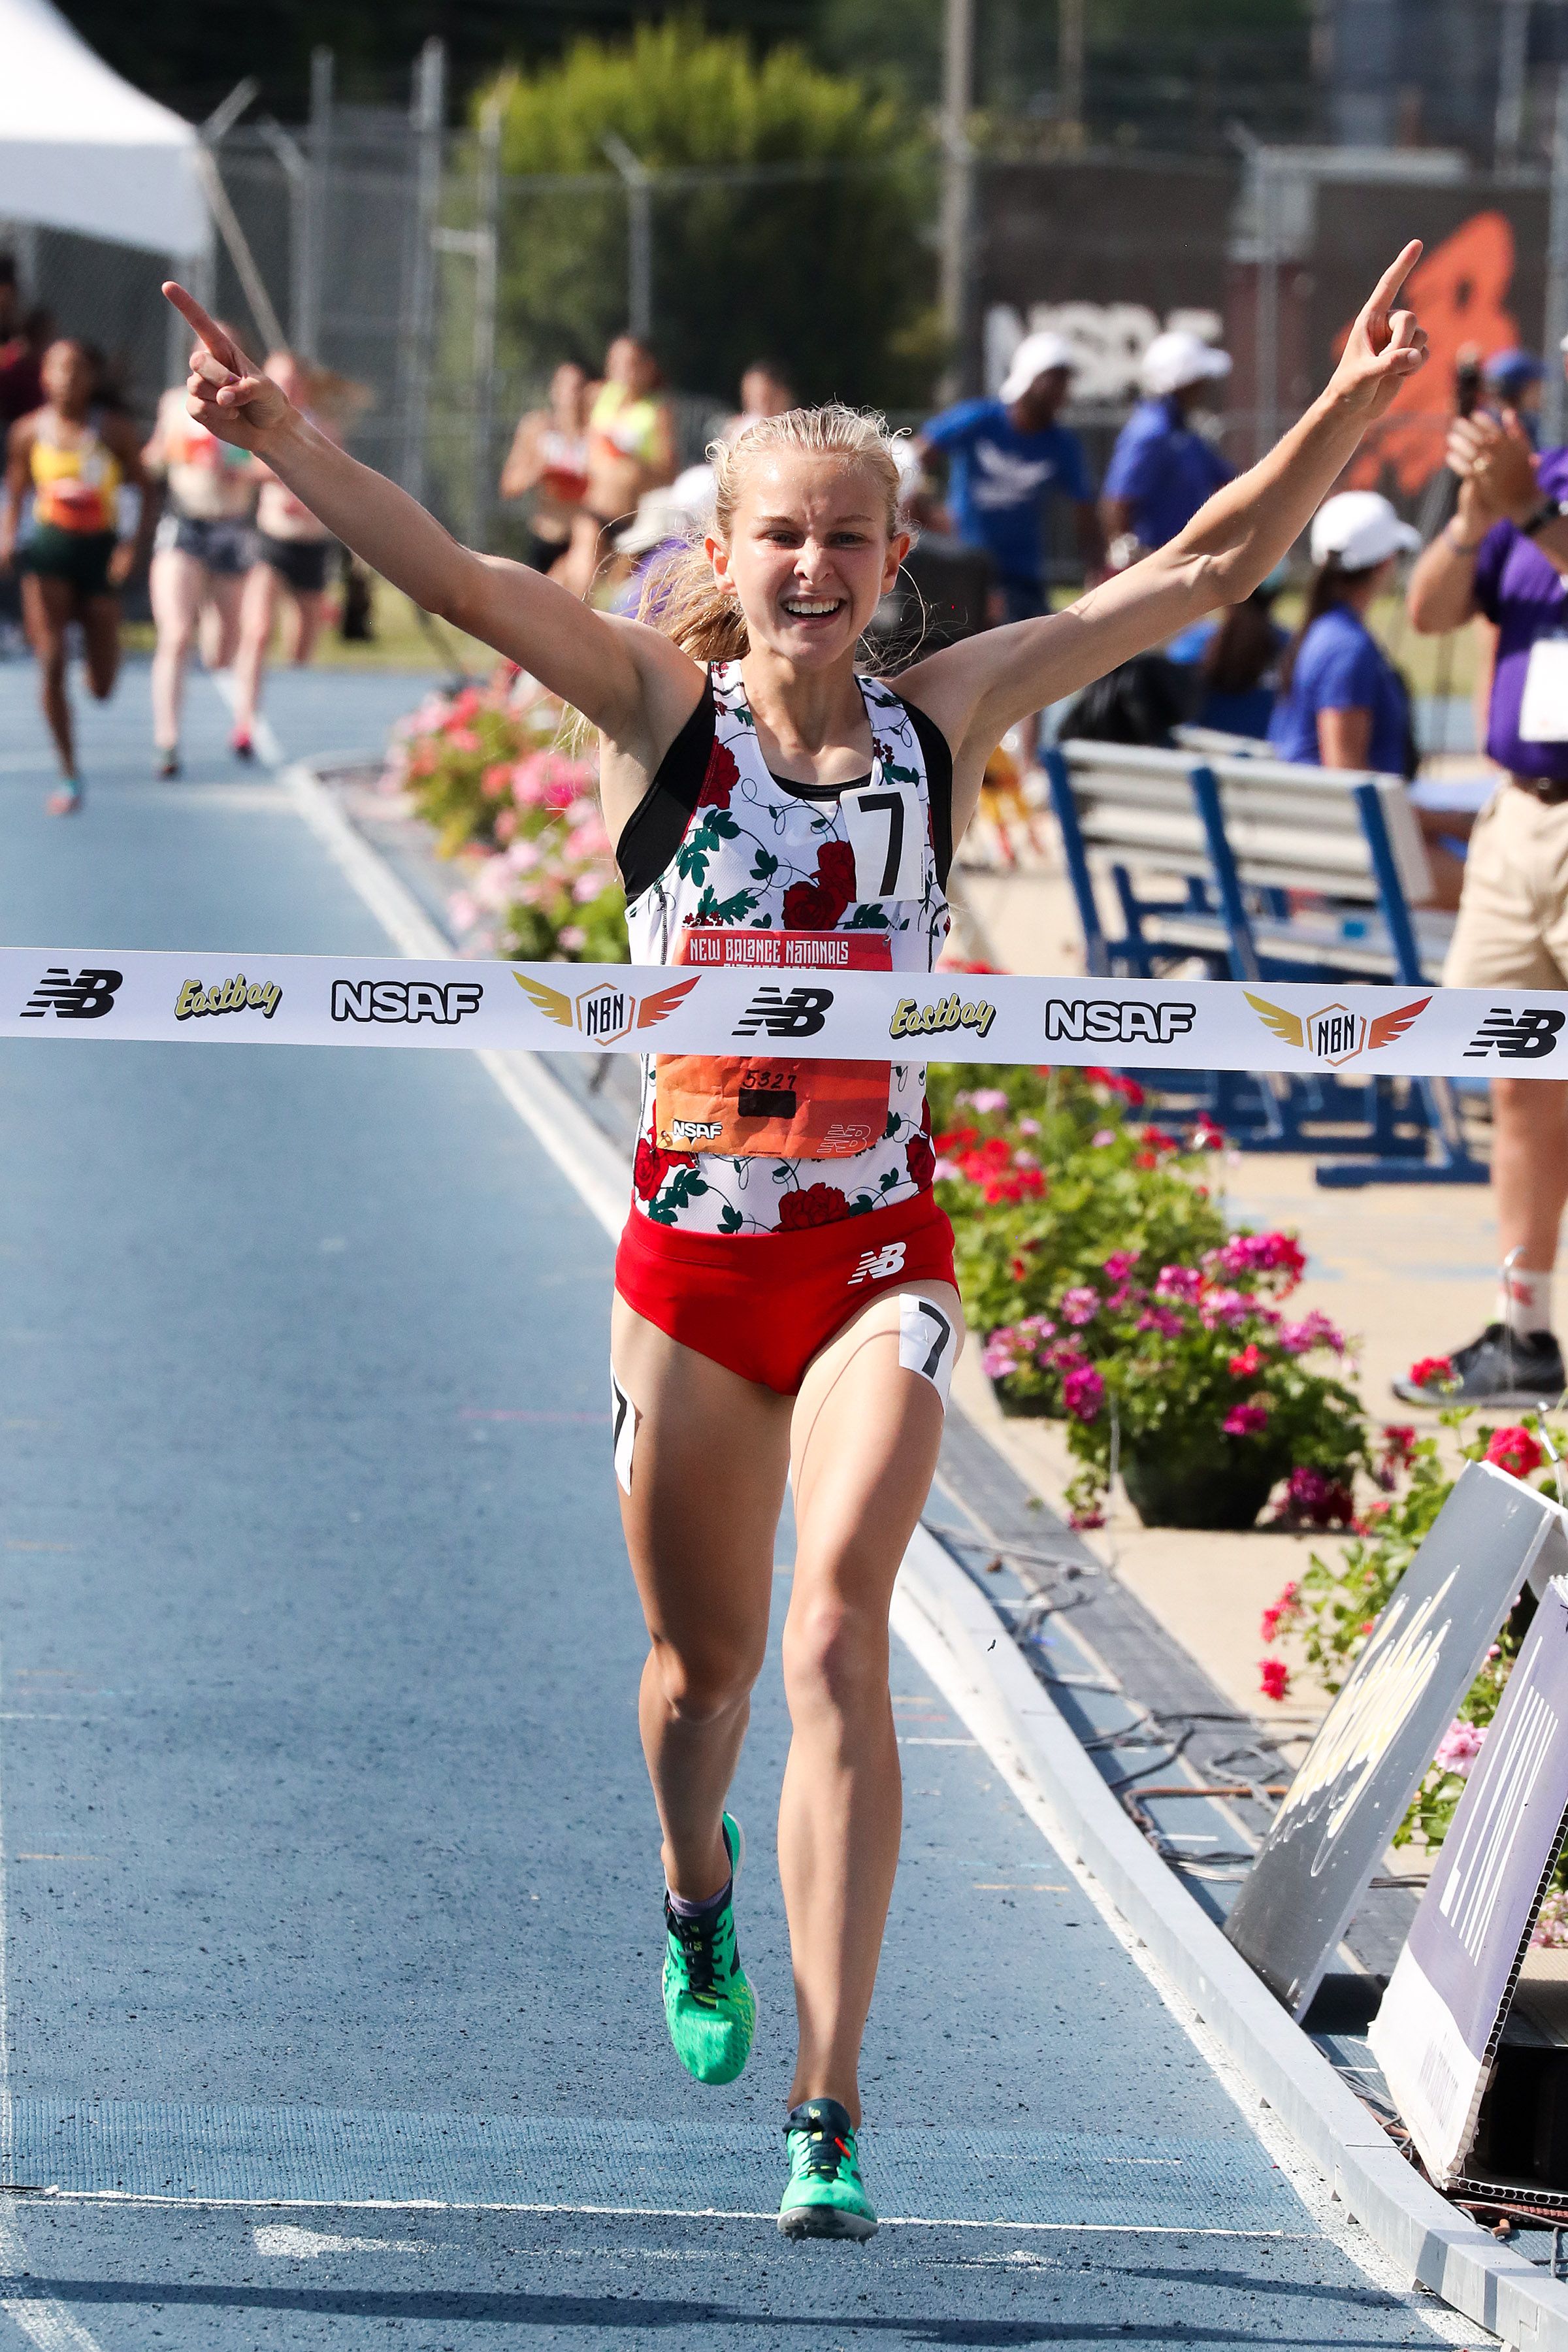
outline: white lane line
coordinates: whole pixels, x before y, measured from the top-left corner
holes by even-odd
[[[423,2242],[350,2236],[317,2231],[294,2224],[257,2224],[250,2232],[257,2253],[268,2257],[300,2260],[349,2252],[397,2253],[423,2253],[432,2250]]]
[[[1261,2103],[1224,2048],[1116,1910],[1105,1890],[1075,1855],[1059,1855],[1113,1934],[1196,2047],[1295,2191],[1322,2236],[1363,2275],[1449,2344],[1472,2347],[1489,2340],[1474,2324],[1423,2291],[1413,2291],[1367,2231],[1352,2221],[1327,2183],[1307,2162],[1273,2113]],[[530,1055],[481,1055],[503,1092],[547,1153],[616,1240],[626,1214],[627,1163],[562,1085]],[[377,852],[348,824],[337,803],[306,767],[295,765],[282,777],[306,821],[324,842],[350,882],[405,954],[449,956],[450,946]],[[1038,1813],[1010,1776],[1007,1745],[1000,1738],[980,1742],[1050,1843]],[[1163,2228],[1150,2234],[1184,2234]]]
[[[274,771],[283,766],[287,755],[264,713],[258,712],[252,723],[252,740],[255,751],[263,766]],[[225,669],[206,673],[207,678],[232,717],[236,703],[236,694],[230,673]]]

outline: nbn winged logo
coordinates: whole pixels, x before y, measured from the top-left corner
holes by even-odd
[[[1400,1039],[1432,1000],[1429,995],[1370,1019],[1341,1003],[1332,1003],[1302,1016],[1244,991],[1249,1003],[1273,1035],[1285,1045],[1308,1052],[1330,1066],[1340,1066],[1364,1052],[1374,1052]]]
[[[698,983],[699,974],[638,998],[631,990],[611,982],[601,982],[574,997],[515,969],[512,976],[540,1013],[558,1025],[576,1030],[593,1045],[606,1049],[635,1030],[648,1028],[663,1020]]]

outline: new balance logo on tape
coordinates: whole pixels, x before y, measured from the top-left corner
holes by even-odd
[[[900,1241],[885,1244],[879,1251],[867,1251],[862,1254],[854,1271],[847,1279],[850,1286],[865,1282],[886,1279],[902,1271],[907,1253],[907,1243]]]
[[[40,1019],[52,1013],[58,1019],[87,1020],[101,1018],[110,1012],[116,991],[121,986],[123,975],[120,971],[89,968],[79,970],[73,980],[68,966],[49,967],[36,987],[19,1016],[26,1019]]]
[[[478,982],[353,982],[338,980],[332,985],[331,1012],[333,1022],[417,1023],[427,1019],[442,1024],[454,1024],[479,1009],[484,991]]]
[[[1529,1007],[1513,1013],[1505,1006],[1494,1006],[1465,1051],[1466,1058],[1483,1057],[1494,1049],[1501,1059],[1536,1059],[1555,1052],[1558,1034],[1568,1021],[1568,1013],[1557,1009]]]
[[[834,992],[823,988],[795,987],[785,995],[775,984],[759,989],[731,1034],[751,1037],[763,1032],[773,1038],[798,1038],[818,1034],[826,1024],[826,1013],[834,1002]]]

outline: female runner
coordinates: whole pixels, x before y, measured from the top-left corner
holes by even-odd
[[[242,593],[254,553],[250,519],[260,471],[250,453],[218,440],[188,414],[184,387],[174,387],[162,394],[153,436],[142,454],[148,471],[165,482],[166,504],[154,540],[149,587],[157,636],[152,668],[155,774],[168,780],[180,774],[180,727],[186,666],[200,626],[204,658],[208,670],[227,670],[237,652]]]
[[[798,1540],[783,1656],[793,1728],[778,1829],[800,2027],[780,2226],[788,2236],[867,2237],[877,2225],[857,2158],[857,2068],[900,1845],[900,1771],[888,1685],[890,1590],[933,1475],[961,1319],[947,1222],[934,1203],[921,1070],[798,1062],[788,1045],[747,1061],[662,1056],[650,1075],[612,1320],[616,1463],[626,1536],[652,1642],[641,1688],[641,1732],[664,1835],[667,2018],[678,2054],[699,2080],[727,2083],[746,2062],[756,2010],[739,1959],[731,1901],[741,1833],[725,1803],[765,1646],[775,1526],[791,1480]],[[1249,475],[1222,488],[1174,541],[1063,611],[963,641],[914,666],[893,688],[856,671],[858,640],[909,545],[895,519],[897,472],[878,421],[836,406],[764,419],[715,455],[718,519],[682,583],[661,583],[659,628],[589,610],[532,571],[464,550],[403,493],[324,441],[178,288],[168,291],[201,337],[190,378],[193,414],[265,460],[333,531],[419,602],[535,674],[600,728],[604,805],[626,880],[637,961],[808,960],[928,971],[948,928],[942,886],[952,846],[975,808],[987,757],[1010,726],[1257,584],[1291,544],[1373,420],[1426,356],[1423,332],[1393,301],[1421,248],[1410,245],[1374,290],[1325,394]]]
[[[97,370],[84,345],[67,338],[50,344],[42,360],[43,405],[12,425],[7,445],[5,514],[0,519],[0,568],[15,560],[22,574],[23,619],[39,667],[42,706],[58,753],[62,780],[46,804],[52,814],[76,814],[83,803],[68,686],[68,626],[73,619],[80,623],[89,687],[95,699],[107,700],[116,683],[121,656],[119,589],[139,561],[151,536],[153,502],[131,419],[96,404]],[[120,489],[126,483],[141,492],[141,512],[134,541],[118,537]],[[17,546],[23,503],[31,492],[34,527],[24,546]]]

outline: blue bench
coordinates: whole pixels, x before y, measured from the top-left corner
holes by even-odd
[[[1420,827],[1400,778],[1290,764],[1201,738],[1171,751],[1069,740],[1045,755],[1051,796],[1091,974],[1152,979],[1195,962],[1211,977],[1245,982],[1373,981],[1415,989],[1436,985],[1454,919],[1425,908],[1433,883]],[[1323,1152],[1316,1181],[1341,1188],[1373,1181],[1479,1182],[1489,1171],[1468,1149],[1452,1087],[1446,1080],[1325,1076],[1273,1077],[1198,1073],[1194,1084],[1206,1109],[1246,1149]],[[1170,1092],[1169,1076],[1151,1075],[1152,1083]]]

